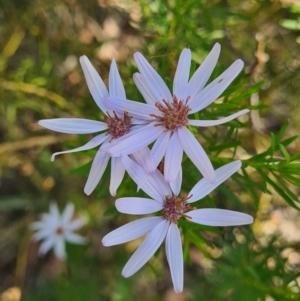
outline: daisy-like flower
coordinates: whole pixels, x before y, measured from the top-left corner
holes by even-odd
[[[127,214],[147,214],[156,212],[160,212],[161,216],[147,217],[129,223],[111,232],[104,237],[102,241],[104,246],[110,246],[128,242],[147,234],[147,236],[126,264],[122,272],[123,277],[129,277],[139,270],[153,255],[166,237],[166,254],[169,265],[175,293],[183,292],[183,258],[180,231],[177,223],[179,218],[183,217],[192,222],[204,225],[213,226],[233,226],[249,224],[253,222],[253,218],[249,215],[233,211],[221,209],[196,209],[191,206],[192,203],[203,198],[239,169],[241,165],[241,161],[234,161],[216,170],[216,180],[212,185],[204,178],[197,183],[187,195],[179,196],[181,185],[181,179],[171,183],[171,186],[165,182],[162,175],[158,170],[153,176],[149,176],[147,181],[143,184],[142,189],[146,191],[152,198],[146,198],[128,197],[117,199],[115,204],[118,211]]]
[[[110,156],[108,152],[101,150],[105,145],[117,140],[128,133],[134,133],[140,126],[131,127],[136,124],[139,124],[143,121],[131,117],[126,110],[119,110],[117,112],[107,107],[104,100],[109,96],[126,100],[125,90],[120,77],[115,61],[112,59],[109,75],[109,92],[103,81],[86,56],[81,56],[80,61],[86,80],[89,89],[96,103],[100,109],[106,116],[106,122],[76,118],[61,118],[40,120],[38,124],[48,129],[63,133],[72,134],[90,134],[103,131],[107,131],[96,136],[83,146],[70,150],[54,153],[51,158],[53,162],[56,155],[82,151],[91,149],[101,145],[93,161],[92,165],[84,190],[87,195],[91,194],[101,179],[104,172],[107,166]],[[118,188],[125,174],[125,168],[122,162],[122,157],[114,157],[111,161],[111,170],[110,185],[109,189],[112,196],[115,196]],[[137,159],[146,171],[151,174],[156,167],[154,167],[150,150],[141,148],[133,155]]]
[[[152,150],[155,167],[165,156],[164,167],[164,177],[167,182],[173,182],[181,166],[183,150],[208,182],[212,183],[216,180],[214,169],[205,151],[186,126],[195,126],[202,127],[220,125],[236,118],[250,111],[245,109],[229,116],[218,120],[189,120],[188,115],[193,114],[205,108],[221,95],[243,68],[243,62],[239,60],[235,61],[227,70],[209,84],[205,86],[217,62],[220,51],[220,45],[216,43],[208,56],[189,80],[191,61],[191,53],[190,49],[184,49],[180,56],[173,84],[173,95],[169,90],[164,81],[154,69],[140,53],[135,53],[134,57],[140,73],[136,73],[133,78],[137,87],[143,96],[147,104],[140,103],[115,97],[108,97],[107,105],[117,112],[121,112],[126,109],[131,116],[145,121],[145,125],[136,133],[122,138],[116,143],[107,144],[106,148],[112,156],[118,156],[122,154],[130,154],[156,141],[153,146]]]
[[[42,241],[39,250],[40,255],[46,254],[50,249],[53,249],[55,256],[61,260],[66,259],[65,242],[68,242],[76,244],[82,244],[86,243],[86,238],[73,232],[86,224],[86,219],[79,217],[73,218],[74,212],[74,206],[72,203],[68,203],[61,215],[60,214],[56,203],[50,203],[50,213],[44,213],[40,221],[35,222],[31,224],[31,227],[35,232],[32,238],[36,241]]]

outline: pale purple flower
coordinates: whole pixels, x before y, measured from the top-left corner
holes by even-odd
[[[81,56],[80,61],[86,80],[89,89],[97,105],[107,118],[106,122],[76,118],[63,118],[40,120],[39,125],[51,130],[63,133],[72,134],[90,134],[103,131],[107,131],[96,136],[83,146],[70,150],[54,153],[51,158],[53,162],[56,155],[82,151],[91,149],[101,145],[93,161],[92,165],[84,190],[87,195],[91,194],[101,179],[104,172],[107,166],[110,156],[107,152],[101,149],[112,141],[117,141],[120,137],[129,133],[134,133],[140,126],[132,127],[132,125],[141,124],[140,120],[131,117],[125,110],[116,112],[107,107],[105,100],[108,96],[115,97],[126,100],[125,90],[120,77],[115,61],[112,59],[109,75],[109,92],[101,78],[86,56]],[[124,164],[122,162],[122,157],[113,157],[111,161],[111,170],[110,185],[109,189],[112,196],[116,196],[116,192],[124,176],[125,172]],[[154,167],[150,150],[141,148],[133,155],[138,159],[140,159],[140,163],[147,172],[151,174],[155,168]]]
[[[73,218],[74,210],[74,206],[72,203],[68,203],[61,215],[60,214],[56,203],[50,203],[50,209],[49,213],[44,213],[40,221],[35,222],[31,224],[31,228],[36,231],[33,236],[33,240],[42,242],[39,248],[39,254],[42,255],[46,254],[52,248],[56,257],[62,260],[66,259],[65,243],[68,242],[76,244],[82,244],[86,243],[86,239],[80,235],[73,232],[79,229],[86,223],[86,219],[79,217]]]
[[[233,211],[221,209],[196,209],[191,206],[192,203],[201,199],[207,195],[239,169],[241,165],[241,161],[234,161],[219,168],[215,171],[216,175],[216,180],[212,185],[204,178],[197,183],[187,195],[179,196],[181,185],[181,179],[177,178],[175,182],[170,185],[165,182],[162,174],[157,170],[153,176],[149,176],[147,181],[142,185],[142,189],[152,198],[128,197],[117,199],[115,204],[118,211],[127,214],[148,214],[160,211],[162,216],[146,217],[129,223],[111,232],[104,237],[102,241],[104,246],[110,246],[128,242],[147,234],[147,236],[126,264],[122,272],[123,277],[129,277],[139,270],[153,255],[166,238],[166,254],[169,265],[175,293],[183,292],[183,258],[180,231],[177,224],[177,220],[181,217],[187,218],[187,220],[196,223],[211,226],[233,226],[249,224],[253,222],[253,218],[249,215]]]
[[[227,70],[206,86],[205,85],[210,77],[217,62],[221,46],[217,43],[189,81],[191,61],[191,53],[190,49],[184,49],[180,56],[173,84],[173,93],[171,93],[163,80],[154,69],[140,53],[135,53],[134,57],[140,73],[136,73],[133,78],[138,89],[144,97],[146,104],[126,100],[115,97],[107,97],[107,105],[118,113],[126,109],[130,115],[146,122],[138,132],[123,137],[118,141],[106,145],[105,149],[113,156],[118,156],[124,154],[130,154],[154,142],[152,152],[155,167],[165,156],[164,169],[164,177],[167,182],[173,182],[181,166],[183,150],[199,170],[207,181],[211,183],[215,182],[215,174],[214,169],[206,153],[195,137],[186,126],[195,126],[202,127],[220,125],[250,111],[245,109],[229,116],[218,120],[193,120],[188,118],[188,114],[193,114],[205,108],[220,96],[240,72],[245,64],[240,60],[236,60]]]

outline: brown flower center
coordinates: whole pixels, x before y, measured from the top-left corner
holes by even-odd
[[[150,114],[150,116],[155,118],[159,123],[154,126],[161,126],[165,127],[165,131],[172,130],[176,130],[176,129],[186,125],[188,123],[188,119],[187,117],[188,113],[191,109],[187,104],[190,98],[190,95],[185,101],[181,100],[177,100],[179,99],[174,95],[173,98],[173,102],[171,103],[169,102],[164,99],[162,100],[164,104],[164,105],[157,102],[156,101],[155,105],[163,114],[163,116],[159,116],[154,114]]]
[[[63,233],[63,228],[62,227],[58,227],[56,230],[56,234],[58,235],[62,235]]]
[[[177,224],[177,220],[181,217],[183,217],[191,219],[192,218],[184,213],[187,210],[192,210],[197,209],[187,204],[187,200],[192,197],[192,195],[188,197],[185,194],[183,197],[175,196],[166,196],[166,199],[163,206],[163,210],[162,210],[164,218],[176,224]]]
[[[111,140],[118,138],[126,134],[130,131],[131,125],[131,117],[129,116],[127,111],[124,111],[123,118],[118,117],[118,116],[114,110],[113,112],[114,116],[111,116],[109,112],[107,112],[108,116],[108,121],[107,119],[108,131],[106,132],[107,136],[108,134],[112,135],[112,139]]]

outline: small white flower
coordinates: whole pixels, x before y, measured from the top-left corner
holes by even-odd
[[[51,130],[63,133],[72,134],[90,134],[106,130],[106,132],[96,136],[83,146],[71,150],[54,153],[51,158],[53,162],[56,155],[82,151],[91,149],[101,145],[93,161],[92,165],[84,190],[87,195],[91,194],[101,179],[104,172],[107,166],[110,156],[107,152],[101,149],[112,141],[116,141],[122,136],[128,133],[132,134],[139,130],[139,126],[133,127],[131,125],[140,124],[140,120],[130,117],[126,110],[116,112],[107,107],[105,100],[108,96],[117,97],[122,99],[126,99],[125,91],[115,61],[112,59],[109,75],[109,92],[101,78],[86,56],[81,56],[80,61],[86,80],[89,89],[97,105],[107,118],[107,122],[76,118],[63,118],[40,120],[39,125]],[[111,159],[111,170],[110,185],[109,189],[112,196],[115,196],[118,188],[125,174],[125,169],[121,157],[116,157]],[[146,149],[139,149],[134,155],[140,162],[147,173],[151,174],[156,167],[154,167],[150,150]]]
[[[62,260],[66,259],[65,242],[77,244],[82,244],[86,243],[86,239],[78,234],[74,233],[74,231],[82,227],[86,223],[86,219],[79,217],[73,219],[74,210],[74,206],[72,203],[68,203],[61,215],[60,214],[56,203],[50,203],[50,212],[43,215],[40,221],[35,222],[31,224],[31,228],[36,231],[33,236],[33,240],[38,241],[42,241],[39,250],[40,255],[46,254],[52,248],[56,257]]]
[[[132,153],[150,144],[156,140],[152,149],[154,163],[156,167],[165,155],[164,177],[167,182],[173,182],[181,166],[183,150],[199,170],[207,181],[211,183],[215,182],[215,174],[214,169],[205,151],[186,126],[195,126],[202,127],[220,125],[250,111],[245,109],[229,116],[218,120],[192,120],[188,118],[188,114],[193,114],[205,108],[221,95],[243,68],[243,62],[239,60],[235,61],[227,70],[209,84],[205,86],[217,62],[220,51],[220,45],[216,43],[211,52],[189,80],[191,61],[191,53],[190,49],[184,49],[180,56],[173,84],[173,93],[172,95],[164,81],[154,69],[140,53],[135,53],[134,57],[140,73],[136,73],[133,78],[137,87],[144,97],[147,104],[140,103],[115,97],[107,97],[107,105],[117,112],[122,112],[125,108],[130,115],[146,122],[137,133],[123,137],[116,143],[107,144],[105,148],[112,156]]]
[[[147,217],[129,223],[113,231],[105,236],[102,241],[104,246],[111,246],[127,242],[135,239],[147,234],[145,239],[131,257],[123,269],[122,274],[125,277],[129,277],[139,270],[153,255],[166,237],[166,254],[169,265],[175,293],[183,292],[183,258],[180,232],[176,221],[181,217],[185,217],[189,221],[200,224],[211,226],[232,226],[249,224],[253,222],[253,218],[249,215],[233,211],[221,209],[200,209],[196,210],[190,204],[204,197],[228,178],[239,169],[241,165],[241,161],[234,161],[216,170],[216,181],[212,184],[205,179],[200,180],[186,196],[179,196],[181,185],[181,179],[177,177],[176,181],[169,185],[165,182],[162,174],[158,170],[153,176],[149,176],[146,182],[142,185],[142,189],[152,198],[144,198],[130,197],[117,199],[115,204],[118,211],[127,214],[148,214],[156,212],[161,212],[163,216]]]

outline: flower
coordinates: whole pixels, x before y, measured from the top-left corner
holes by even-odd
[[[36,231],[33,236],[33,240],[38,241],[43,241],[40,246],[39,251],[40,255],[46,254],[49,250],[53,248],[54,253],[56,257],[62,260],[66,259],[65,242],[67,241],[76,244],[82,244],[86,243],[86,239],[78,234],[74,233],[74,231],[82,227],[86,223],[86,219],[79,217],[72,219],[74,212],[74,206],[72,203],[68,203],[61,215],[60,214],[56,203],[50,203],[50,212],[43,215],[40,221],[35,222],[31,224],[31,228]]]
[[[211,183],[215,182],[215,174],[214,169],[205,151],[186,126],[197,126],[202,127],[220,125],[250,111],[245,109],[229,116],[218,120],[193,120],[188,118],[188,114],[193,114],[205,108],[221,95],[243,68],[242,60],[237,60],[224,72],[209,84],[205,86],[216,64],[220,51],[220,45],[217,43],[189,81],[191,58],[191,53],[190,49],[184,49],[180,56],[173,84],[173,96],[163,80],[154,69],[140,53],[135,53],[134,57],[140,73],[134,74],[134,80],[137,87],[146,100],[145,104],[119,98],[114,96],[107,98],[107,105],[116,112],[120,112],[126,109],[130,115],[146,122],[138,132],[123,137],[119,140],[106,145],[104,149],[108,151],[112,156],[118,156],[122,154],[130,154],[150,144],[156,140],[152,148],[153,158],[156,167],[165,156],[164,169],[164,177],[167,182],[173,182],[181,166],[183,150],[199,170],[207,181]]]
[[[233,211],[221,209],[199,209],[193,208],[190,204],[201,199],[207,195],[239,169],[241,165],[241,161],[235,161],[221,167],[216,170],[216,180],[212,185],[204,178],[197,183],[187,195],[179,196],[181,185],[181,179],[171,183],[170,185],[165,182],[162,175],[158,170],[153,176],[149,176],[147,181],[143,184],[142,189],[150,195],[153,199],[147,198],[127,197],[117,199],[115,204],[118,211],[127,214],[147,214],[157,212],[161,212],[161,216],[147,217],[134,221],[122,226],[106,235],[102,240],[103,246],[111,246],[127,242],[135,239],[147,234],[147,236],[123,268],[122,275],[127,278],[132,275],[140,269],[153,255],[166,237],[166,254],[169,265],[175,293],[183,292],[183,258],[180,231],[177,224],[177,220],[182,217],[192,222],[210,226],[232,226],[249,224],[253,222],[253,218],[249,215]]]
[[[54,153],[51,158],[53,162],[56,155],[67,153],[77,152],[94,148],[100,145],[104,146],[111,141],[117,141],[119,138],[128,133],[134,133],[139,127],[134,128],[132,125],[141,123],[141,121],[130,116],[126,110],[119,110],[117,114],[114,110],[109,109],[105,102],[107,96],[117,97],[122,99],[126,99],[125,91],[115,61],[112,59],[109,75],[109,93],[101,78],[86,56],[81,56],[80,61],[86,80],[89,89],[97,105],[107,118],[107,122],[76,118],[61,118],[40,120],[38,124],[48,129],[63,133],[72,134],[90,134],[106,130],[107,131],[96,136],[83,146],[71,150]],[[87,195],[91,194],[101,179],[111,156],[100,147],[93,161],[92,165],[84,190]],[[118,188],[124,176],[125,172],[124,164],[122,162],[122,158],[114,157],[111,161],[111,170],[110,185],[109,189],[112,196],[115,196]],[[156,167],[154,168],[150,151],[145,148],[135,152],[134,156],[140,158],[140,162],[145,170],[151,174]]]

